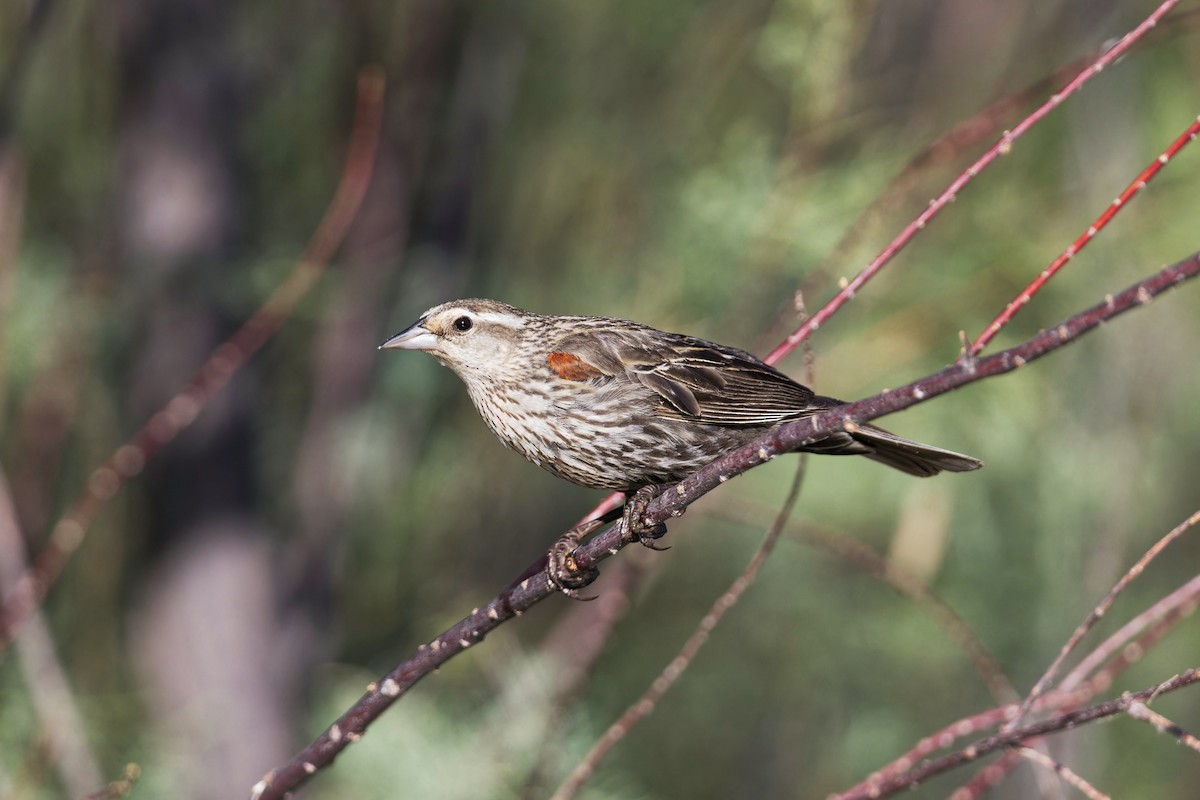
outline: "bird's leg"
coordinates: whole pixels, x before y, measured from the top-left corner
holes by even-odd
[[[630,540],[640,542],[643,546],[656,550],[664,550],[670,548],[657,546],[656,541],[668,532],[664,523],[648,524],[645,520],[645,514],[648,504],[662,492],[662,486],[651,484],[639,489],[635,492],[626,494],[623,516],[625,534]]]
[[[594,597],[584,598],[578,594],[578,590],[592,583],[599,575],[599,571],[596,567],[580,568],[574,558],[574,552],[584,538],[617,518],[622,511],[619,507],[596,519],[584,521],[575,526],[556,540],[548,552],[547,557],[546,575],[550,585],[573,599],[595,599]]]

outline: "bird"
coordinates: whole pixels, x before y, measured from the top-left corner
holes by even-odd
[[[842,401],[822,396],[744,350],[614,317],[541,315],[494,300],[473,298],[450,301],[430,308],[414,324],[384,341],[379,348],[425,351],[459,376],[481,418],[502,443],[560,478],[585,487],[620,491],[644,505],[658,487],[676,483],[725,453],[748,443],[773,427],[842,405]],[[870,424],[859,424],[851,430],[834,431],[800,449],[822,455],[860,455],[916,477],[979,469],[983,462],[970,456],[906,439]],[[636,530],[644,545],[662,528]]]

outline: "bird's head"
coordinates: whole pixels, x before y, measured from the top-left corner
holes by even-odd
[[[426,311],[416,323],[385,341],[379,348],[427,351],[445,365],[452,369],[470,385],[474,379],[493,379],[514,369],[514,353],[536,315],[496,301],[481,299],[464,299],[441,304]]]

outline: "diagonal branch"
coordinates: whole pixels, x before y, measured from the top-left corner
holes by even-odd
[[[1156,296],[1200,274],[1200,253],[1196,253],[1086,310],[1016,346],[978,360],[965,354],[954,365],[909,385],[774,428],[750,444],[722,456],[650,502],[645,515],[646,523],[653,524],[681,516],[692,502],[738,474],[831,433],[909,407],[979,380],[1011,372],[1072,342],[1107,321],[1148,303]],[[409,689],[455,655],[482,640],[488,633],[554,592],[544,576],[544,555],[487,605],[476,609],[391,671],[382,682],[369,684],[367,693],[324,732],[288,762],[270,772],[251,790],[254,800],[280,798],[303,784],[320,769],[328,766],[351,743],[358,740],[369,725]],[[583,544],[573,555],[582,570],[614,555],[627,544],[623,524],[617,524]]]

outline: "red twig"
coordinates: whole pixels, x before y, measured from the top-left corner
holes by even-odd
[[[1135,196],[1140,192],[1183,147],[1195,140],[1200,132],[1200,118],[1197,118],[1152,162],[1134,179],[1108,207],[1084,232],[1014,298],[996,318],[988,325],[971,346],[970,351],[972,357],[981,352],[994,337],[1033,296],[1089,243],[1115,216]]]
[[[373,168],[380,125],[384,78],[379,68],[369,68],[360,73],[356,117],[344,168],[335,195],[298,264],[251,318],[211,354],[189,383],[89,476],[82,494],[52,529],[50,541],[6,596],[0,614],[0,653],[5,649],[29,613],[40,604],[74,552],[80,547],[93,520],[112,496],[152,458],[194,420],[212,398],[266,341],[278,330],[321,275],[346,234],[362,202]]]
[[[1071,95],[1128,51],[1132,45],[1153,28],[1179,1],[1167,0],[1144,20],[1046,101],[1011,130],[1004,133],[998,141],[964,171],[870,263],[807,321],[791,334],[764,359],[769,364],[776,364],[823,324],[881,270],[948,204],[954,201],[960,191],[997,158],[1010,152],[1014,142]]]

